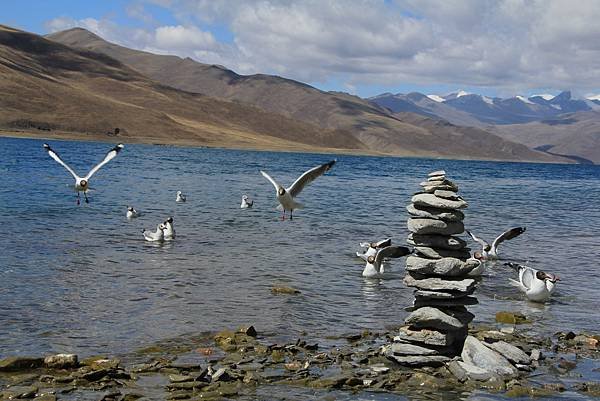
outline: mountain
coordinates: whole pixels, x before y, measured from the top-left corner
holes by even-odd
[[[203,64],[187,58],[183,59],[175,56],[161,55],[130,49],[107,42],[90,32],[79,27],[47,36],[50,40],[79,49],[102,53],[117,60],[142,74],[167,86],[224,100],[232,101],[236,104],[245,104],[326,130],[340,133],[340,138],[356,141],[367,151],[397,155],[484,159],[555,161],[560,160],[530,149],[520,144],[511,143],[482,130],[466,133],[457,128],[437,130],[434,124],[419,120],[411,122],[395,115],[385,108],[361,98],[344,93],[322,91],[302,83],[280,77],[261,74],[246,76],[240,75],[221,66]],[[492,146],[497,141],[503,142],[503,146]]]

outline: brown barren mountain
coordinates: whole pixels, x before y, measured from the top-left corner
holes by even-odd
[[[507,141],[480,129],[465,129],[452,125],[440,129],[437,120],[427,120],[412,118],[398,118],[382,108],[358,97],[336,92],[324,92],[305,84],[276,76],[262,75],[241,76],[220,66],[203,64],[190,59],[167,55],[159,55],[127,48],[111,43],[84,29],[75,28],[46,36],[52,40],[73,47],[102,53],[116,59],[146,76],[168,86],[221,99],[249,105],[317,127],[321,130],[333,130],[346,139],[352,137],[368,151],[398,155],[482,159],[549,161],[565,161],[559,158],[531,150],[525,146]]]

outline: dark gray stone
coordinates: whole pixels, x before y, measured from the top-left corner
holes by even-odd
[[[451,211],[447,210],[434,208],[424,207],[416,207],[411,202],[406,208],[409,214],[416,217],[425,218],[437,219],[445,221],[462,221],[464,218],[464,213],[458,210]]]
[[[443,366],[446,362],[452,361],[450,357],[439,355],[429,355],[407,356],[402,356],[390,354],[385,356],[388,358],[402,365],[411,367],[430,366],[434,367],[439,366]]]
[[[465,292],[436,291],[420,290],[416,290],[414,293],[415,297],[424,301],[429,300],[448,300],[457,299],[465,297],[469,295],[473,292],[475,288],[473,288],[473,291],[465,293]]]
[[[470,305],[474,305],[478,304],[477,298],[469,296],[459,298],[446,300],[438,299],[428,299],[416,298],[414,302],[414,307],[430,306],[441,307],[452,307]]]
[[[469,248],[465,248],[461,250],[455,251],[454,250],[436,249],[429,247],[415,247],[416,255],[430,259],[440,259],[446,257],[455,258],[465,260],[469,259],[471,257]]]
[[[439,235],[425,235],[409,233],[407,240],[407,243],[414,246],[421,246],[434,248],[438,248],[448,250],[460,250],[465,248],[467,244],[464,240],[456,237]]]
[[[460,234],[464,232],[464,224],[460,221],[445,221],[437,219],[421,218],[410,218],[407,222],[407,227],[410,232],[417,234],[422,234],[426,235],[428,234],[449,235]]]
[[[44,360],[43,358],[25,357],[9,357],[0,360],[0,371],[15,371],[31,369],[41,367],[43,366]]]
[[[456,318],[451,316],[436,308],[432,307],[423,307],[415,310],[405,319],[405,323],[416,328],[431,328],[444,331],[445,330],[457,330],[465,327],[465,324]]]
[[[460,200],[464,200],[463,198],[454,191],[441,189],[437,189],[432,193],[437,197],[446,199],[451,200],[459,201]]]

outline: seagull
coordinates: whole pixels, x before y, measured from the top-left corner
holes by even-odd
[[[162,223],[157,226],[157,230],[155,232],[147,230],[142,230],[142,232],[146,241],[153,242],[160,242],[164,241],[165,237],[164,231],[166,226]]]
[[[253,200],[249,199],[247,195],[244,195],[243,194],[240,208],[244,209],[245,208],[252,208],[253,204]]]
[[[163,224],[165,228],[164,231],[164,239],[167,240],[171,240],[175,238],[175,231],[173,225],[173,218],[169,217]]]
[[[356,256],[366,261],[369,256],[375,256],[378,249],[392,245],[391,244],[391,238],[386,239],[381,241],[368,243],[369,242],[362,242],[358,244],[363,248],[368,248],[364,253],[356,252]]]
[[[85,198],[85,202],[89,203],[87,192],[89,189],[89,181],[93,174],[94,174],[104,165],[117,156],[118,153],[124,148],[124,144],[117,144],[115,147],[108,151],[103,160],[91,169],[85,177],[80,177],[75,173],[73,169],[69,167],[51,147],[46,142],[42,145],[48,153],[50,157],[63,166],[75,179],[75,191],[77,191],[77,204],[80,205],[80,192],[83,192]]]
[[[132,207],[130,205],[127,209],[126,217],[129,219],[136,218],[140,216],[140,213]]]
[[[511,279],[509,279],[510,283],[521,290],[526,295],[529,300],[539,302],[544,302],[548,300],[553,292],[557,281],[561,281],[559,277],[551,273],[547,273],[543,271],[539,271],[528,266],[520,265],[516,263],[509,262],[505,264],[511,267],[517,271],[519,275],[519,281]]]
[[[468,273],[468,276],[474,277],[475,276],[481,276],[486,266],[486,262],[483,257],[482,253],[478,251],[475,251],[472,256],[471,258],[467,259],[467,263],[473,261],[478,263],[477,266]]]
[[[409,248],[400,246],[389,246],[378,249],[374,256],[368,256],[365,267],[361,276],[369,278],[381,276],[384,272],[384,268],[382,262],[384,258],[397,258],[408,255],[413,252]]]
[[[290,210],[290,220],[293,219],[292,214],[294,209],[298,209],[303,208],[303,205],[295,201],[295,198],[304,188],[318,177],[322,175],[333,167],[337,160],[333,160],[329,162],[313,168],[304,173],[287,189],[279,184],[265,172],[261,170],[260,173],[272,183],[276,190],[276,196],[279,203],[278,209],[283,211],[282,220],[285,220],[285,211]]]
[[[496,238],[491,245],[484,240],[477,237],[467,230],[465,230],[471,237],[475,241],[482,245],[482,259],[480,259],[484,261],[491,260],[495,260],[499,259],[497,251],[499,246],[503,241],[512,239],[522,234],[527,229],[524,227],[516,227],[506,231]]]
[[[186,202],[186,195],[184,195],[181,191],[177,191],[176,198],[176,202]]]

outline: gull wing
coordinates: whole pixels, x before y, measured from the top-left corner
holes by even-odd
[[[489,244],[484,240],[479,238],[472,234],[469,230],[464,230],[466,231],[468,235],[470,235],[472,239],[481,245],[482,245],[483,248],[489,247]]]
[[[117,156],[118,153],[124,148],[124,144],[118,144],[113,148],[109,151],[107,153],[102,161],[91,169],[87,175],[86,174],[85,180],[89,180],[92,176],[94,174],[104,165]]]
[[[265,172],[261,170],[260,169],[260,173],[272,183],[276,190],[277,192],[281,186],[270,176]]]
[[[300,176],[287,190],[292,197],[296,197],[303,189],[307,185],[326,172],[331,169],[336,162],[336,159],[329,162],[313,168],[307,171]]]
[[[74,171],[74,170],[67,165],[60,157],[48,144],[44,143],[43,146],[51,158],[52,158],[57,162],[63,166],[66,170],[70,172],[73,177],[77,180],[79,180],[80,179]]]
[[[523,287],[530,289],[532,286],[533,282],[536,278],[536,274],[537,272],[536,270],[526,266],[522,266],[520,271],[519,272],[519,280]]]
[[[492,244],[492,252],[494,252],[500,244],[504,241],[512,239],[522,234],[526,229],[526,227],[516,227],[508,230],[503,233],[494,240]]]
[[[377,253],[375,257],[375,263],[374,261],[375,266],[380,266],[384,258],[397,258],[408,255],[413,252],[409,248],[401,246],[388,246],[380,249]]]
[[[375,243],[375,247],[378,248],[382,248],[391,246],[391,238],[386,238],[388,239],[385,239]]]

